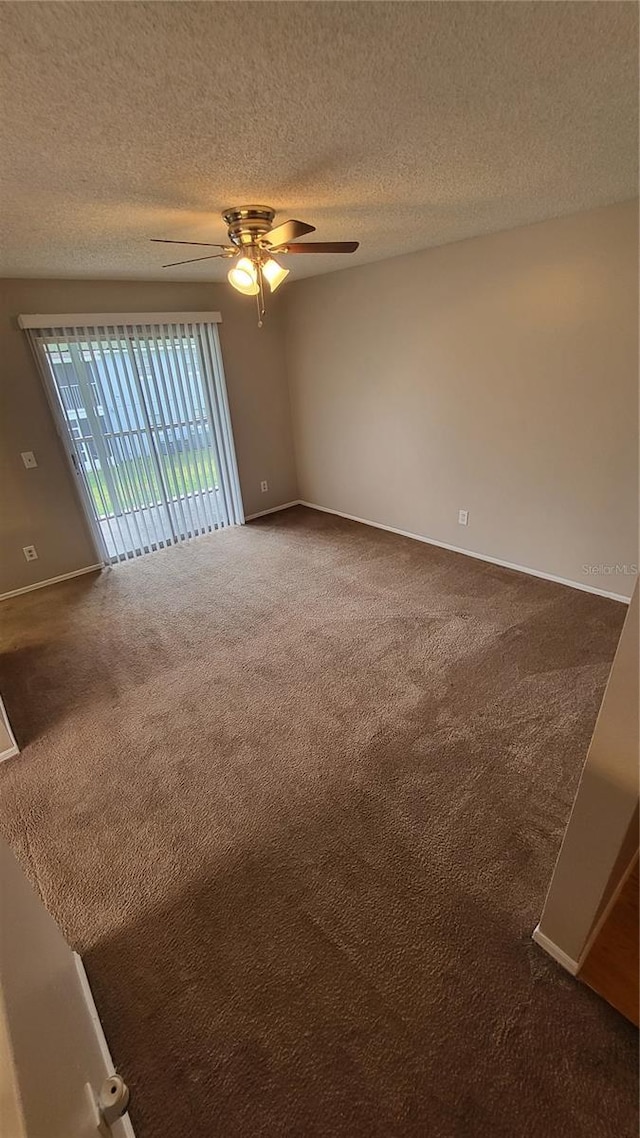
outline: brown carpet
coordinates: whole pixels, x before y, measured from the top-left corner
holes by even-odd
[[[281,515],[10,601],[1,608],[7,643],[0,676],[23,754],[0,771],[3,831],[86,965],[113,1054],[132,1087],[132,1118],[139,1138],[406,1138],[561,1138],[636,1135],[636,1031],[593,993],[567,976],[531,942],[624,616],[624,606],[298,507]]]

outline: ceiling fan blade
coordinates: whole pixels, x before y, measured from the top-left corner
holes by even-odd
[[[163,265],[162,268],[173,267],[180,265],[218,258],[227,256],[223,253],[216,254],[202,257],[193,258]]]
[[[352,242],[323,242],[301,243],[287,243],[282,249],[274,249],[273,252],[279,255],[289,253],[297,254],[316,253],[353,253],[359,248],[359,242],[354,241]]]
[[[187,245],[193,245],[209,247],[214,247],[224,249],[228,247],[217,243],[210,243],[195,241],[185,241],[170,239],[158,239],[152,238],[151,241],[157,243],[171,243]]]
[[[261,241],[265,242],[271,247],[285,244],[307,234],[315,231],[315,227],[295,219],[291,219],[270,230],[261,236]]]

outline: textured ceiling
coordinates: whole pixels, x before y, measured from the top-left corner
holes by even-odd
[[[361,3],[1,3],[3,93],[0,275],[183,279],[222,279],[229,265],[216,261],[162,272],[162,261],[177,259],[147,240],[151,236],[224,241],[221,209],[257,201],[317,226],[316,240],[358,239],[362,248],[352,257],[290,257],[292,276],[301,277],[636,196],[637,188],[637,5],[617,2]]]

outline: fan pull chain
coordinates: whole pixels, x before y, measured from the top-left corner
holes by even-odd
[[[262,318],[265,314],[264,291],[264,285],[261,265],[258,263],[257,268],[257,272],[259,291],[256,297],[258,312],[258,328],[263,328],[263,322]]]

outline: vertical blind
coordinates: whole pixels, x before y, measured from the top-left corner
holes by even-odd
[[[115,562],[244,521],[216,319],[106,317],[21,317],[42,372],[93,523],[94,533],[105,560]]]

